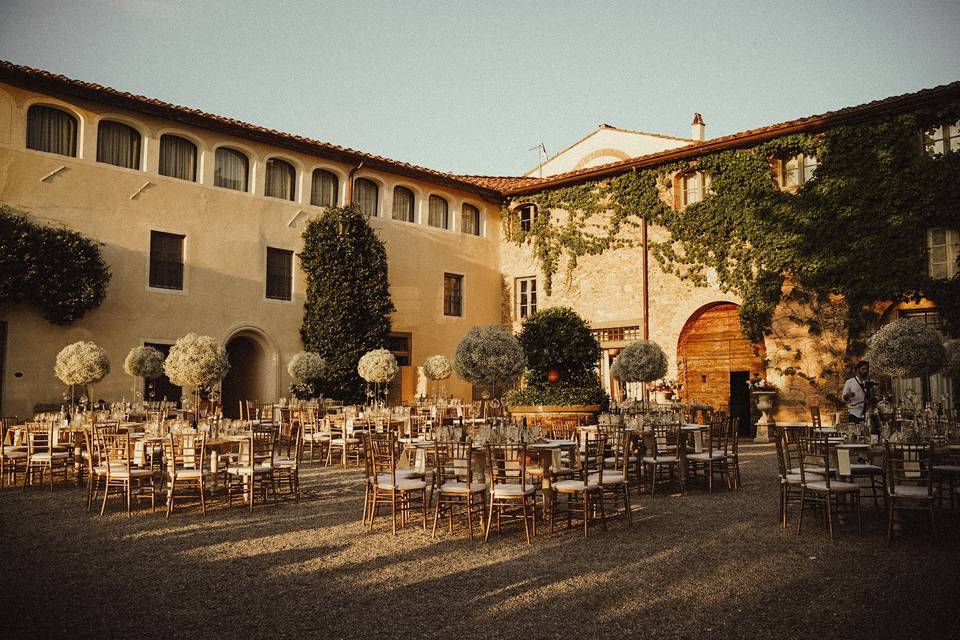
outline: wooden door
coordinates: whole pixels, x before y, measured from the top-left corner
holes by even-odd
[[[683,384],[682,396],[685,401],[693,401],[709,405],[715,408],[729,410],[731,390],[731,373],[735,371],[762,372],[763,344],[755,345],[742,335],[739,324],[738,305],[730,303],[720,303],[700,310],[691,316],[682,330],[678,343],[678,361],[680,378]]]

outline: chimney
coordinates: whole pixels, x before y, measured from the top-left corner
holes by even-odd
[[[705,125],[701,113],[695,113],[691,126],[691,136],[694,141],[703,141],[705,138]]]

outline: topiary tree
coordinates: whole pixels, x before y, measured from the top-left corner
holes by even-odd
[[[303,399],[314,397],[316,393],[315,388],[317,383],[323,375],[325,364],[322,357],[316,353],[303,351],[294,355],[289,362],[287,368],[288,372],[294,381],[289,388],[291,394],[295,397]]]
[[[513,390],[508,394],[507,403],[513,406],[542,405],[582,405],[603,404],[607,398],[595,370],[601,356],[601,349],[587,322],[571,309],[564,307],[554,307],[534,313],[525,320],[518,337],[529,365],[524,376],[525,387]]]
[[[943,366],[945,357],[944,340],[940,333],[920,320],[912,319],[899,319],[885,325],[868,340],[866,358],[870,363],[872,370],[879,374],[907,378],[930,375],[939,372]]]
[[[586,321],[570,308],[556,307],[537,312],[527,317],[517,337],[524,351],[527,361],[525,380],[528,386],[543,387],[550,383],[551,371],[559,375],[559,381],[569,386],[579,386],[592,385],[594,381],[594,370],[600,358],[601,348]]]
[[[0,304],[13,303],[27,303],[33,305],[47,321],[59,325],[68,325],[103,303],[111,275],[103,259],[99,244],[74,231],[34,224],[24,214],[4,205],[0,205]]]
[[[622,382],[635,382],[646,383],[662,378],[666,375],[668,366],[666,354],[657,343],[646,340],[639,340],[628,345],[617,357],[611,367],[611,376]]]
[[[131,349],[126,358],[123,367],[125,372],[134,378],[132,402],[136,402],[138,394],[136,380],[138,376],[145,380],[158,377],[163,373],[164,356],[159,350],[149,346],[138,346]]]
[[[458,376],[471,383],[491,386],[494,391],[494,397],[499,397],[495,389],[511,384],[517,380],[526,366],[526,359],[517,338],[507,330],[497,324],[489,326],[475,326],[466,334],[457,347],[454,363],[454,368]]]
[[[308,225],[303,235],[305,249],[298,255],[307,279],[306,303],[301,338],[306,350],[318,353],[326,362],[325,375],[317,386],[324,395],[348,402],[363,402],[365,385],[357,370],[359,359],[367,352],[385,346],[391,328],[390,315],[394,310],[389,291],[386,249],[357,206],[352,205],[344,208],[330,208]]]

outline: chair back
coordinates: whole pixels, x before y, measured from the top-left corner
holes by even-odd
[[[781,426],[774,424],[770,426],[771,433],[775,444],[776,450],[779,477],[781,481],[785,480],[788,474],[788,468],[785,456],[784,437],[784,431]]]
[[[473,452],[471,440],[464,442],[435,442],[435,466],[437,475],[438,485],[442,486],[445,482],[464,482],[469,483],[473,482]]]
[[[915,444],[892,443],[887,442],[885,446],[885,465],[887,470],[888,490],[892,496],[897,486],[904,486],[922,487],[926,489],[926,497],[933,497],[933,443]]]
[[[602,478],[604,467],[606,436],[599,432],[592,434],[588,432],[584,432],[582,447],[583,449],[580,459],[580,466],[579,471],[585,487],[589,483],[591,476],[595,476],[597,484],[602,484]]]
[[[390,486],[396,487],[396,467],[397,463],[396,452],[396,439],[394,434],[390,433],[382,434],[370,433],[365,435],[365,440],[369,445],[370,462],[372,470],[372,475],[375,479],[384,476],[390,477]]]
[[[802,435],[799,439],[799,459],[801,482],[824,481],[828,490],[830,489],[831,479],[831,452],[832,446],[828,435],[814,434],[812,435]]]
[[[490,471],[491,484],[495,487],[497,485],[520,485],[522,491],[526,491],[527,480],[526,467],[526,448],[525,444],[515,445],[497,445],[487,444],[488,454],[487,458]]]
[[[108,478],[113,473],[122,472],[129,475],[133,458],[132,443],[129,434],[97,429],[101,446],[100,452],[101,464],[105,466]]]
[[[811,422],[814,429],[822,429],[822,424],[820,411],[820,407],[817,405],[812,405],[809,407],[811,416]]]
[[[549,422],[548,430],[551,439],[575,440],[578,432],[578,423],[576,419],[568,419],[552,418]]]
[[[34,422],[28,423],[24,426],[23,433],[28,452],[28,456],[49,451],[54,443],[54,422],[43,423]]]
[[[806,435],[807,429],[801,426],[785,426],[780,428],[782,432],[782,441],[784,452],[784,460],[787,473],[798,473],[800,468],[800,448],[799,444],[800,438]]]
[[[172,434],[163,442],[164,458],[168,472],[172,478],[176,477],[177,471],[188,469],[202,469],[205,456],[205,435],[201,433],[184,433],[182,434]]]
[[[652,429],[653,435],[654,455],[658,457],[660,456],[667,455],[671,447],[679,446],[680,427],[679,423],[668,423],[664,424],[655,424]]]

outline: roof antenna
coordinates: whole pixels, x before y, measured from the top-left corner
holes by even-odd
[[[542,141],[537,145],[528,150],[538,150],[538,167],[539,177],[542,178],[542,169],[543,163],[548,157],[546,149],[544,144]]]

